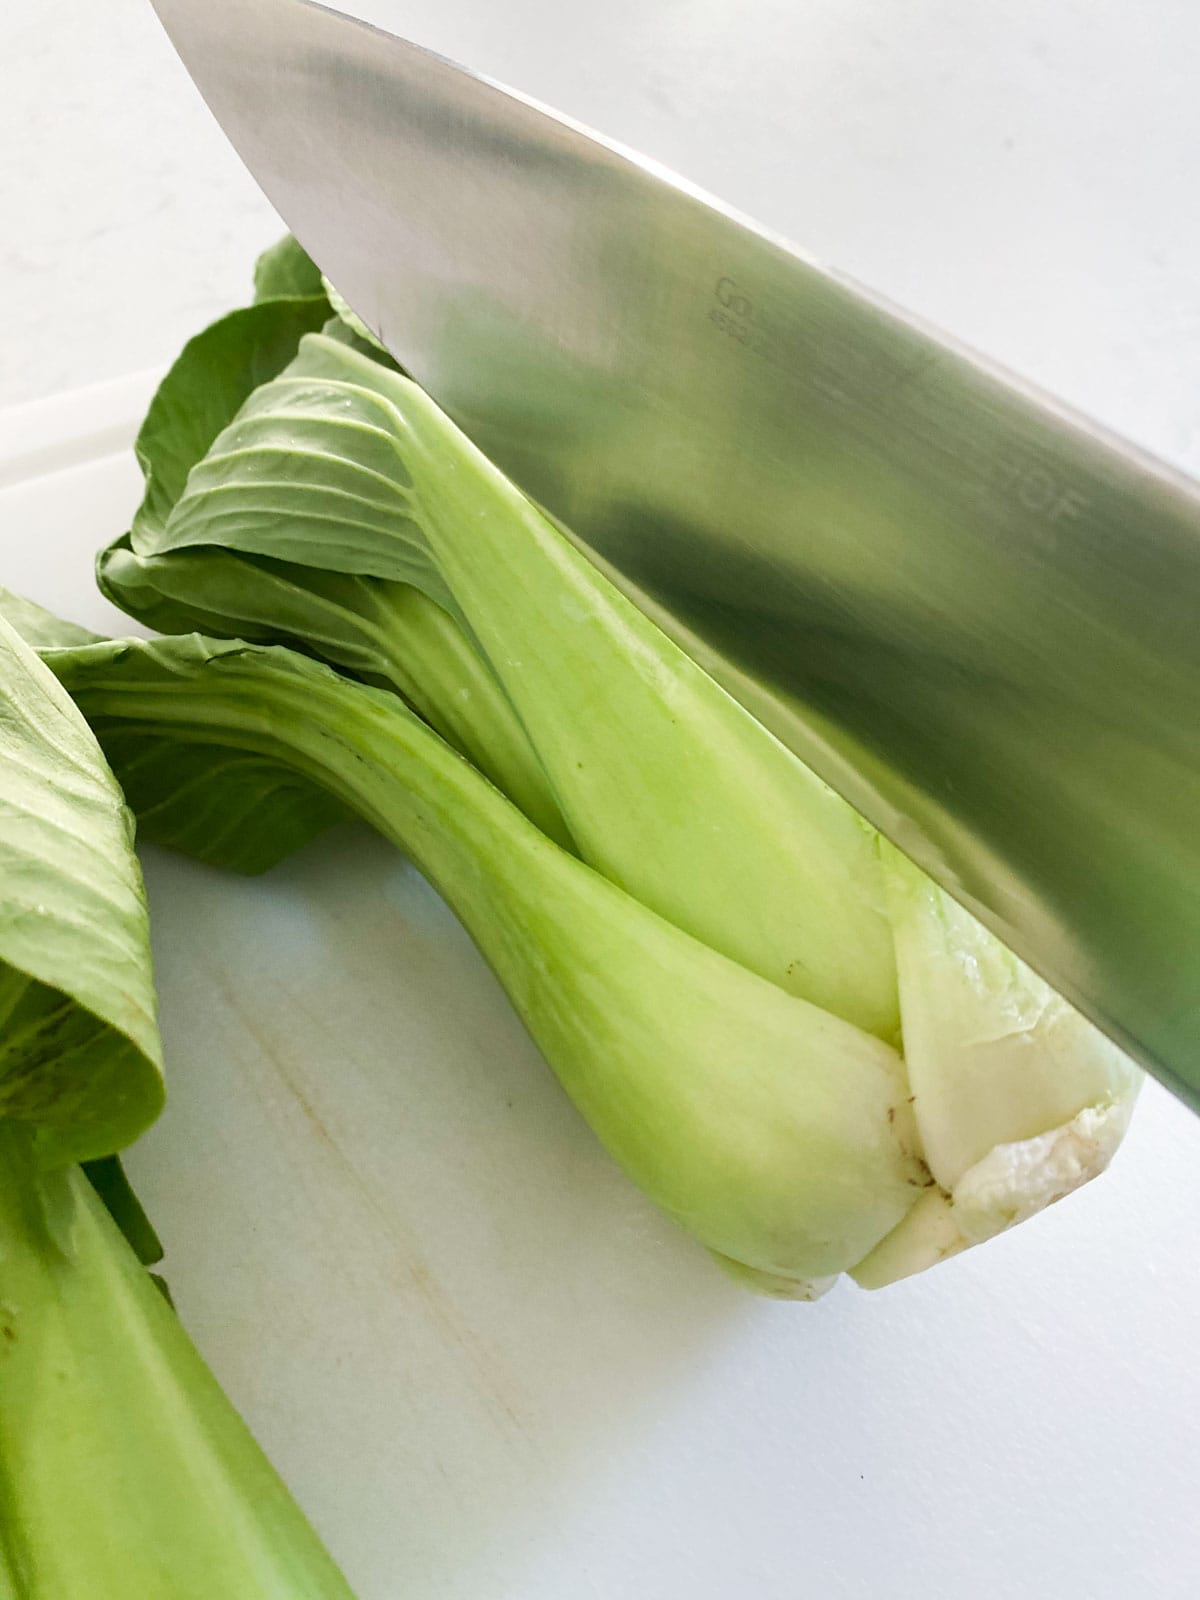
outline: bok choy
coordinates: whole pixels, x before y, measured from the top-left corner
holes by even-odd
[[[812,1217],[794,1216],[787,1251],[762,1247],[775,1228],[752,1228],[736,1249],[713,1220],[733,1204],[714,1174],[712,1195],[671,1190],[672,1174],[704,1172],[709,1153],[692,1118],[672,1136],[631,1126],[638,1073],[658,1096],[666,1057],[630,1059],[631,1035],[611,1088],[585,1068],[588,1090],[572,1089],[589,1119],[629,1168],[719,1254],[733,1257],[761,1286],[807,1293],[812,1280],[846,1269],[872,1285],[918,1270],[1025,1217],[1103,1170],[1124,1131],[1140,1076],[1116,1048],[898,853],[629,603],[381,352],[335,314],[317,331],[296,332],[292,353],[253,383],[243,351],[234,383],[209,379],[230,358],[200,336],[172,370],[142,432],[148,495],[128,535],[99,558],[100,585],[119,605],[154,627],[286,643],[403,698],[579,863],[546,857],[584,899],[600,878],[623,897],[605,902],[614,923],[647,915],[726,963],[703,1009],[704,1028],[727,1041],[723,993],[747,1040],[768,1047],[732,994],[754,976],[764,1019],[785,996],[854,1031],[821,1037],[836,1059],[818,1064],[809,1012],[788,1013],[809,1043],[785,1052],[786,1074],[751,1048],[729,1053],[722,1081],[679,1012],[666,971],[647,960],[640,991],[613,1006],[655,1005],[679,1032],[668,1059],[685,1079],[692,1051],[701,1050],[686,1096],[701,1082],[724,1118],[756,1086],[770,1084],[781,1128],[791,1120],[789,1093],[807,1094],[803,1138],[776,1146],[765,1102],[758,1152],[785,1148],[804,1167],[804,1205],[841,1193],[836,1163],[817,1160],[816,1105],[838,1130],[828,1149],[843,1149],[844,1118],[863,1114],[862,1136],[880,1164],[871,1204],[837,1230],[821,1211],[829,1249],[814,1249]],[[539,930],[528,908],[521,966],[504,978],[536,1036],[543,1037],[521,998],[539,959],[559,974],[554,1005],[598,1020],[595,961],[581,965],[575,997],[553,917]],[[519,822],[473,779],[462,778],[461,807],[501,817],[472,871],[492,874],[510,898]],[[427,860],[384,804],[345,787],[342,755],[309,774]],[[429,867],[498,969],[486,915],[430,858]],[[886,1048],[886,1094],[858,1096],[864,1037]],[[205,413],[203,449],[176,449],[173,418],[190,406]],[[582,1042],[565,1032],[542,1044],[570,1087]],[[233,667],[212,648],[203,674],[193,653],[187,673],[225,680]],[[768,1188],[799,1206],[800,1189],[760,1171]],[[399,808],[416,782],[413,766],[391,780]],[[421,729],[422,763],[446,758]],[[135,737],[105,713],[106,739]],[[243,314],[264,316],[278,303],[267,297]],[[872,1119],[882,1110],[890,1132],[880,1143]],[[72,674],[90,717],[98,704]],[[866,1170],[844,1153],[846,1175]]]
[[[104,743],[221,743],[279,763],[329,790],[400,845],[456,909],[571,1096],[618,1160],[663,1207],[723,1257],[801,1292],[859,1259],[901,1220],[930,1179],[918,1158],[902,1062],[893,1047],[857,1026],[782,990],[674,926],[552,841],[391,693],[347,682],[325,667],[282,649],[204,640],[195,635],[144,642],[124,640],[42,652]]]
[[[157,1243],[113,1156],[156,1116],[163,1092],[145,901],[132,845],[132,818],[91,734],[63,690],[6,622],[0,621],[0,1324],[0,1594],[32,1600],[211,1600],[349,1600],[350,1590],[197,1353],[142,1262],[158,1256]],[[9,612],[27,626],[33,613],[16,607]]]

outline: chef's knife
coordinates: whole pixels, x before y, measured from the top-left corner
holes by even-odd
[[[830,271],[678,178],[526,99],[402,40],[305,0],[153,0],[202,94],[270,199],[345,298],[450,414],[658,620],[809,763],[1154,1072],[1200,1106],[1200,489]]]

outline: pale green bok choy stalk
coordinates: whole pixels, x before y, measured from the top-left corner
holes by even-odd
[[[1140,1076],[1125,1057],[896,852],[642,615],[484,458],[415,385],[335,324],[299,339],[295,358],[246,397],[175,488],[172,504],[140,512],[129,535],[100,557],[100,582],[111,599],[151,625],[288,641],[374,682],[393,684],[425,713],[416,679],[434,702],[452,679],[433,652],[412,648],[396,597],[415,591],[460,637],[518,722],[495,721],[497,749],[511,749],[528,791],[542,782],[563,828],[554,834],[604,876],[673,924],[762,978],[901,1048],[928,1189],[867,1263],[842,1262],[872,1284],[917,1270],[1024,1217],[1102,1170],[1123,1133]],[[492,725],[484,715],[458,745],[522,806],[522,790],[481,758]],[[180,363],[172,377],[179,391],[202,387],[204,362]],[[354,654],[345,637],[370,633],[369,652]],[[338,585],[338,627],[324,607]]]
[[[132,844],[132,820],[94,739],[64,691],[7,623],[0,620],[0,1521],[0,1593],[29,1600],[113,1600],[170,1596],[172,1600],[351,1600],[348,1587],[194,1348],[142,1262],[157,1257],[156,1241],[113,1156],[154,1118],[162,1104],[162,1078],[144,894]]]

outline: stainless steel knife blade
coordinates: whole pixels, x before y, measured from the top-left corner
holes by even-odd
[[[266,194],[351,305],[462,427],[657,619],[813,767],[1165,1082],[1200,1107],[1200,488],[765,232],[677,177],[523,97],[402,40],[305,0],[153,0],[198,87]]]

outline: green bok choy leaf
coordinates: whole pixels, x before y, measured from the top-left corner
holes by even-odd
[[[132,844],[132,818],[93,738],[65,692],[6,621],[0,621],[0,1384],[0,1593],[36,1600],[212,1599],[216,1595],[256,1600],[349,1600],[349,1590],[140,1262],[159,1255],[156,1238],[112,1155],[157,1115],[163,1092],[145,900]],[[38,619],[30,608],[20,608],[25,626]]]
[[[349,672],[397,689],[454,747],[463,751],[551,837],[568,844],[568,832],[529,740],[490,670],[441,606],[414,587],[251,558],[236,561],[207,549],[153,573],[135,552],[155,545],[191,471],[255,389],[293,360],[304,333],[323,327],[340,331],[353,347],[363,342],[334,318],[319,272],[294,241],[287,237],[261,257],[255,271],[255,304],[230,313],[188,342],[159,387],[135,444],[146,487],[130,533],[101,554],[96,569],[101,590],[152,628],[163,632],[202,631],[261,641],[295,641]],[[207,758],[194,752],[187,757],[198,779],[182,800],[142,807],[139,796],[155,792],[156,773],[139,776],[132,798],[144,838],[189,849],[206,860],[242,871],[262,871],[336,818],[323,794],[310,790],[307,806],[295,788],[272,796],[282,827],[247,833],[239,818],[272,814],[253,802],[252,783],[240,786],[243,803],[234,807],[230,827],[217,833],[201,796]],[[189,828],[187,806],[201,812]],[[157,758],[145,749],[140,758],[153,766]]]

